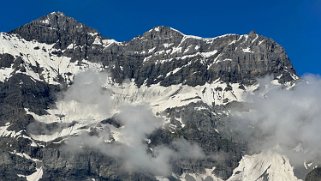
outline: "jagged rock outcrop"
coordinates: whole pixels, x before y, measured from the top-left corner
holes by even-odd
[[[317,168],[313,169],[310,173],[308,173],[305,179],[305,181],[320,181],[321,179],[321,168]]]
[[[19,35],[27,40],[36,40],[43,43],[52,44],[54,43],[57,50],[56,54],[63,55],[79,61],[84,59],[95,62],[101,62],[113,75],[115,82],[121,82],[125,79],[135,79],[136,84],[141,85],[145,83],[148,85],[159,83],[164,86],[182,83],[191,86],[201,85],[219,79],[225,82],[253,84],[257,78],[267,75],[271,75],[282,83],[294,80],[295,72],[283,48],[278,44],[272,40],[252,32],[246,35],[242,35],[230,34],[215,38],[203,38],[186,35],[172,28],[163,26],[156,27],[128,42],[116,42],[102,38],[96,31],[59,12],[50,14],[21,27],[11,32]]]
[[[64,49],[73,42],[77,45],[85,45],[93,43],[93,42],[98,34],[96,31],[78,22],[74,19],[70,17],[65,16],[62,12],[54,12],[43,17],[16,29],[10,32],[19,35],[26,40],[30,41],[35,40],[42,43],[55,44],[56,49]]]

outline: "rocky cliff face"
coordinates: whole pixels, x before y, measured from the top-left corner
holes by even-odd
[[[60,49],[64,49],[73,42],[77,45],[83,45],[92,44],[94,40],[98,33],[94,30],[78,22],[74,19],[70,17],[65,16],[62,12],[55,12],[34,21],[12,31],[11,33],[19,34],[23,38],[28,41],[35,40],[41,43],[51,44],[55,44],[55,48]]]
[[[170,180],[196,180],[200,179],[217,180],[230,178],[243,155],[247,153],[246,140],[239,140],[227,133],[224,122],[230,108],[241,104],[243,94],[251,92],[257,88],[256,79],[270,75],[276,84],[291,84],[298,78],[283,48],[274,41],[253,32],[243,35],[229,34],[213,38],[203,38],[184,34],[170,27],[159,26],[127,42],[119,42],[104,38],[94,30],[59,12],[50,14],[7,33],[2,33],[0,39],[0,161],[0,177],[6,180],[40,180],[91,180],[158,180],[166,178]],[[148,143],[146,153],[155,154],[152,150],[163,144],[175,151],[175,141],[182,138],[199,146],[205,156],[195,160],[188,159],[171,160],[171,174],[162,177],[142,170],[133,172],[122,172],[122,160],[109,155],[91,147],[80,152],[65,151],[66,141],[85,133],[95,137],[108,127],[113,135],[110,144],[118,144],[117,136],[123,127],[117,120],[117,114],[107,116],[93,108],[89,118],[80,116],[87,116],[81,103],[65,102],[60,97],[73,86],[75,79],[80,73],[89,70],[100,72],[108,72],[102,85],[112,99],[112,113],[116,113],[123,103],[142,103],[150,105],[154,114],[165,120],[164,125],[146,136]]]
[[[305,179],[307,181],[316,181],[320,180],[321,176],[321,172],[320,168],[317,168],[315,169],[308,174]]]
[[[134,79],[137,85],[147,84],[147,85],[160,83],[163,87],[182,83],[188,85],[194,86],[212,82],[218,79],[225,82],[249,84],[253,84],[257,78],[270,74],[282,83],[294,80],[295,72],[283,48],[272,40],[259,35],[254,32],[244,35],[239,35],[229,34],[214,38],[210,38],[204,39],[199,37],[186,35],[170,27],[159,26],[128,42],[116,42],[104,39],[95,31],[77,22],[73,19],[65,16],[61,13],[53,13],[46,16],[21,27],[11,32],[19,35],[26,40],[35,40],[41,43],[52,44],[57,50],[56,54],[80,61],[84,59],[94,62],[100,62],[112,72],[114,80],[119,83],[126,79]]]

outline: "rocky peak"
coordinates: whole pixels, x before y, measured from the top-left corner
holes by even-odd
[[[167,26],[158,26],[137,37],[130,41],[119,44],[114,44],[109,47],[96,31],[59,12],[53,12],[21,27],[11,32],[19,35],[27,40],[35,40],[49,44],[54,44],[55,48],[63,50],[60,55],[70,57],[72,61],[76,61],[87,60],[91,62],[102,63],[105,67],[109,67],[111,73],[115,81],[120,83],[126,79],[134,79],[137,85],[147,84],[148,85],[161,83],[159,85],[166,86],[181,84],[186,84],[192,86],[207,84],[219,79],[224,82],[233,83],[251,84],[255,83],[257,78],[268,75],[272,75],[282,83],[291,81],[295,79],[295,72],[287,55],[282,47],[272,40],[257,34],[253,31],[246,35],[228,34],[213,38],[203,38],[184,34],[179,31]]]
[[[151,49],[153,49],[156,51],[160,49],[164,48],[163,45],[169,44],[173,46],[177,46],[180,43],[184,36],[182,33],[170,27],[162,26],[158,26],[146,32],[142,35],[135,38],[127,43],[127,49],[131,51],[137,52],[142,51],[152,52]]]
[[[19,35],[23,38],[29,41],[31,40],[35,40],[42,43],[52,44],[55,43],[55,48],[65,49],[69,44],[73,43],[77,45],[84,45],[92,43],[95,39],[98,34],[95,30],[80,23],[74,19],[65,15],[64,13],[58,12],[54,12],[35,20],[20,27],[16,29],[11,31],[10,33],[14,33]]]
[[[46,16],[54,15],[59,16],[66,17],[66,16],[63,12],[57,11],[55,11],[51,13]]]
[[[250,31],[248,35],[250,36],[254,36],[258,34],[255,32],[257,31],[254,30]]]
[[[183,38],[184,35],[180,32],[179,31],[174,29],[170,27],[164,26],[158,26],[154,28],[143,34],[143,38],[145,38],[151,40],[158,40],[171,39],[176,38],[180,39]]]

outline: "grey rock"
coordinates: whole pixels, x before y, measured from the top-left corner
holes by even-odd
[[[307,175],[305,178],[305,181],[320,181],[321,179],[321,168],[316,168],[309,173]]]
[[[82,45],[91,44],[94,40],[96,36],[91,36],[97,33],[96,31],[78,22],[74,19],[70,17],[65,16],[62,12],[54,12],[29,23],[23,26],[11,31],[11,33],[19,34],[23,38],[28,41],[35,40],[42,43],[55,44],[56,49],[65,49],[69,44],[74,43],[77,45]]]
[[[110,74],[115,82],[121,83],[128,79],[133,79],[138,86],[157,84],[167,86],[180,84],[194,86],[210,83],[218,79],[223,82],[230,83],[240,83],[240,88],[255,83],[258,78],[270,75],[281,83],[295,81],[295,72],[287,55],[282,47],[274,41],[270,39],[252,32],[246,35],[227,35],[210,39],[188,36],[172,28],[163,26],[156,27],[145,33],[127,42],[113,43],[105,45],[101,42],[105,39],[94,30],[59,12],[50,14],[18,28],[10,32],[28,41],[34,40],[42,43],[53,44],[55,49],[51,54],[70,57],[72,61],[76,61],[80,64],[83,59],[93,62],[101,63]],[[9,180],[18,180],[16,173],[29,174],[35,170],[36,163],[15,157],[8,153],[15,150],[29,155],[42,161],[44,173],[42,180],[89,180],[93,178],[97,180],[155,180],[154,176],[147,173],[120,173],[120,162],[89,148],[82,152],[69,152],[63,149],[64,143],[48,143],[36,142],[43,146],[31,146],[33,140],[29,138],[31,134],[41,134],[59,131],[76,123],[67,124],[54,122],[47,124],[38,122],[30,115],[26,114],[25,108],[39,115],[45,115],[49,106],[55,106],[56,96],[59,91],[64,90],[66,81],[62,76],[57,78],[61,82],[61,86],[51,85],[43,81],[34,80],[30,76],[16,71],[26,72],[25,62],[21,57],[4,54],[0,56],[0,68],[7,68],[12,66],[16,73],[8,79],[0,83],[0,126],[10,123],[9,130],[19,132],[25,136],[20,138],[6,137],[0,137],[0,177]],[[151,140],[150,147],[161,145],[170,146],[175,139],[182,138],[199,145],[206,154],[214,156],[198,160],[181,160],[173,161],[173,172],[178,175],[184,172],[203,172],[205,168],[216,167],[215,174],[224,179],[229,177],[241,158],[246,152],[246,141],[239,139],[229,132],[224,120],[227,115],[223,112],[232,108],[247,109],[235,102],[223,106],[209,105],[199,102],[180,107],[171,108],[160,114],[164,114],[176,128],[159,129],[147,137]],[[121,127],[120,123],[114,117],[100,122],[100,124],[109,124],[115,127]],[[43,70],[40,65],[30,66],[34,73],[40,74]],[[201,110],[194,109],[199,106],[206,108]],[[36,52],[41,47],[33,47]],[[179,118],[184,122],[184,126],[180,123]],[[226,90],[231,90],[231,86],[227,86]],[[224,91],[221,87],[215,91]],[[95,128],[93,128],[91,134],[95,134]],[[95,39],[101,43],[95,44]],[[169,180],[176,180],[173,176]]]
[[[156,27],[128,42],[114,43],[106,47],[102,45],[92,44],[96,38],[101,41],[104,39],[94,30],[61,13],[52,13],[10,32],[15,33],[28,40],[35,40],[50,44],[55,43],[55,47],[62,50],[57,54],[70,57],[75,61],[80,61],[84,59],[95,62],[101,62],[112,74],[115,82],[121,83],[126,79],[134,79],[137,85],[141,85],[145,83],[148,85],[159,83],[164,86],[168,86],[182,83],[191,86],[201,85],[219,79],[225,82],[238,82],[244,84],[253,84],[257,78],[270,75],[281,83],[293,81],[295,72],[286,53],[282,47],[274,41],[265,37],[252,32],[246,35],[228,35],[211,39],[204,39],[192,36],[187,36],[178,31],[168,27],[162,26]],[[73,43],[73,48],[66,48]],[[177,72],[173,72],[173,70],[180,68]]]
[[[5,53],[7,54],[1,54],[0,57],[0,68],[10,68],[14,61],[14,57],[12,55]]]
[[[0,176],[1,180],[26,180],[17,176],[19,175],[16,174],[24,175],[28,175],[32,174],[35,170],[36,166],[32,161],[25,159],[19,156],[15,155],[2,151],[0,151]]]

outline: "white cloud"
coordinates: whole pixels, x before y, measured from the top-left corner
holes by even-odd
[[[290,91],[279,86],[266,86],[259,91],[254,95],[248,96],[249,107],[250,111],[240,111],[232,110],[232,119],[231,126],[235,128],[238,132],[241,132],[240,136],[249,142],[251,150],[255,152],[274,148],[282,153],[287,155],[291,159],[292,163],[302,165],[305,160],[311,160],[318,161],[321,156],[321,96],[320,92],[321,88],[321,80],[319,76],[307,75],[297,82],[295,86]],[[303,150],[297,150],[301,146]]]

